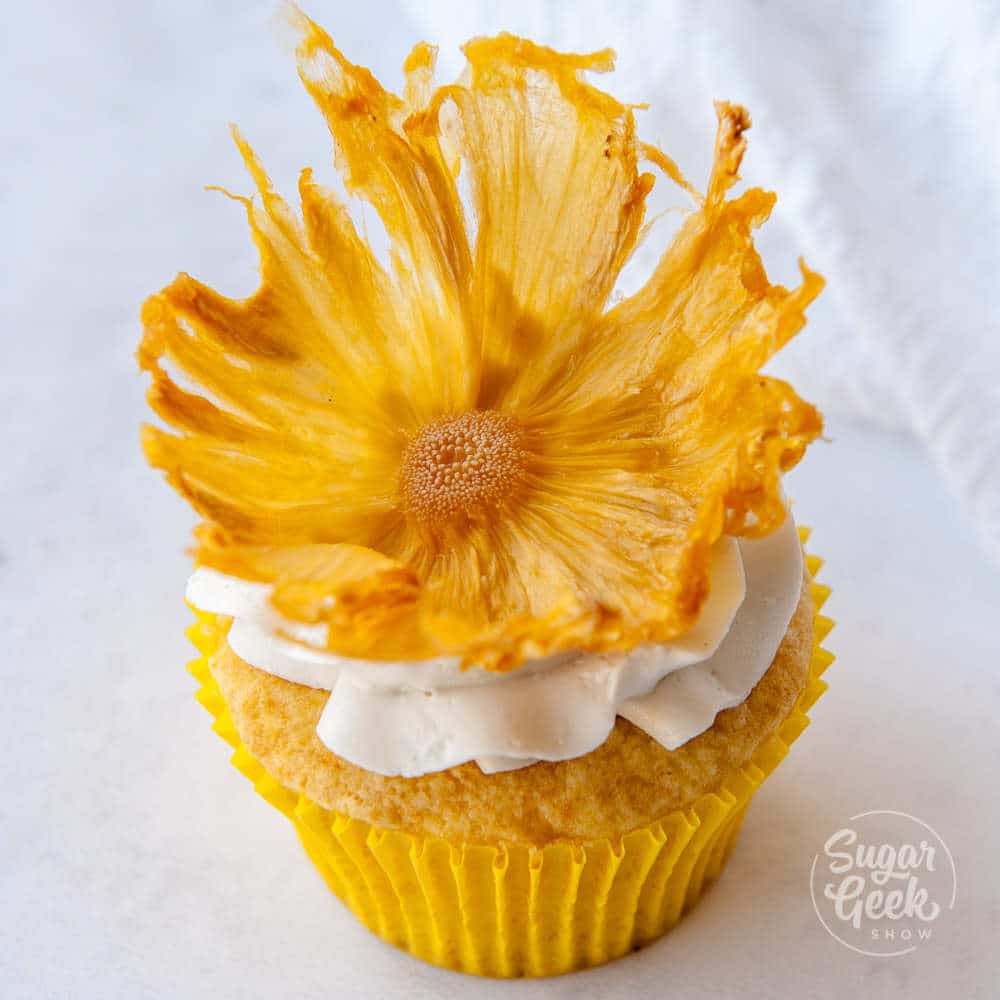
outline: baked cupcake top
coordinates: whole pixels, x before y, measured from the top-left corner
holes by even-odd
[[[256,665],[284,676],[279,661],[297,662],[295,682],[334,687],[348,676],[370,691],[464,692],[442,726],[460,729],[476,689],[488,683],[493,707],[508,673],[531,695],[510,703],[510,746],[540,683],[566,674],[604,688],[612,725],[628,700],[656,693],[663,679],[709,661],[724,645],[747,602],[744,562],[756,539],[793,537],[780,480],[821,430],[821,417],[786,384],[759,370],[801,327],[823,280],[805,267],[794,291],[769,282],[751,237],[775,201],[757,188],[730,199],[751,124],[745,109],[719,102],[714,163],[704,195],[687,182],[669,156],[637,138],[634,110],[590,84],[584,73],[612,69],[613,54],[564,55],[507,34],[466,44],[467,69],[457,83],[434,88],[432,47],[418,44],[406,61],[403,97],[386,92],[368,71],[347,61],[322,29],[297,12],[299,73],[329,125],[344,186],[376,209],[392,245],[384,264],[358,232],[346,203],[302,171],[297,212],[274,191],[258,159],[239,133],[233,133],[258,191],[243,203],[261,259],[261,286],[248,300],[233,301],[184,273],[145,303],[139,361],[152,378],[149,403],[171,430],[144,427],[145,453],[204,519],[196,531],[194,602],[247,622],[267,648]],[[617,276],[644,233],[645,204],[655,178],[642,165],[659,170],[693,205],[640,291],[615,301]],[[764,672],[798,599],[802,558],[795,541],[768,579],[791,579],[750,630],[768,655],[732,657],[756,665],[739,678],[738,690]],[[567,748],[586,727],[579,701],[566,701]],[[503,758],[466,748],[458,756],[504,767]],[[506,758],[529,763],[545,740]],[[419,728],[408,710],[393,731]]]

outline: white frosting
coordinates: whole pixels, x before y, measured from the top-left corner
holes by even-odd
[[[474,759],[486,773],[523,767],[541,760],[565,760],[588,753],[603,743],[621,714],[671,750],[709,728],[718,712],[743,701],[769,666],[796,607],[801,587],[802,551],[791,515],[775,533],[761,540],[720,539],[713,552],[710,594],[693,628],[672,643],[642,645],[628,652],[605,654],[570,652],[527,663],[514,672],[501,674],[477,668],[461,671],[458,658],[446,657],[410,662],[365,661],[341,657],[324,649],[325,626],[305,626],[283,619],[268,602],[270,588],[199,568],[189,580],[186,599],[194,606],[234,618],[227,640],[234,652],[251,665],[287,680],[332,692],[317,726],[318,737],[332,752],[373,772],[409,777],[440,770]],[[300,641],[279,638],[278,629]]]

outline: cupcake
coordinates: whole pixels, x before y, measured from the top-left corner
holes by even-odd
[[[301,172],[298,209],[281,199],[246,140],[233,133],[258,193],[243,203],[261,259],[261,287],[248,300],[231,300],[184,273],[144,304],[140,365],[151,377],[149,404],[168,428],[144,427],[145,454],[199,513],[188,592],[200,699],[262,797],[287,815],[326,883],[374,933],[420,958],[453,969],[490,976],[552,975],[609,961],[665,933],[722,871],[753,793],[803,728],[831,657],[818,646],[831,624],[817,613],[824,597],[780,479],[822,430],[816,410],[760,367],[801,328],[823,280],[804,266],[794,291],[770,283],[751,239],[775,198],[756,188],[731,198],[751,122],[743,108],[720,102],[713,169],[702,195],[666,154],[638,139],[633,112],[583,77],[612,67],[612,54],[565,55],[509,35],[467,43],[467,70],[456,85],[434,87],[434,49],[421,43],[406,60],[403,98],[348,61],[319,26],[297,13],[299,74],[328,122],[345,188],[377,211],[392,248],[386,261],[372,250],[341,197]],[[629,298],[613,294],[620,271],[645,233],[645,205],[655,174],[676,187],[691,207],[642,288]]]

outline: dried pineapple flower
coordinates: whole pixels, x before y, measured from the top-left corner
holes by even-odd
[[[784,382],[758,374],[763,364],[797,332],[823,280],[802,265],[802,285],[791,291],[768,282],[750,233],[767,218],[775,198],[757,188],[728,200],[746,146],[747,112],[722,102],[712,175],[701,197],[664,153],[637,140],[632,110],[583,80],[583,72],[611,70],[612,54],[565,55],[507,35],[467,43],[468,70],[459,84],[433,89],[434,49],[419,44],[406,62],[405,100],[385,91],[368,71],[348,62],[319,27],[298,13],[300,76],[328,122],[345,185],[377,210],[392,243],[392,267],[386,270],[355,228],[345,205],[304,170],[300,182],[301,216],[279,197],[243,137],[235,136],[260,197],[242,200],[261,258],[261,288],[246,301],[228,299],[184,273],[145,303],[140,363],[151,375],[150,405],[177,433],[145,427],[146,454],[203,517],[195,555],[201,564],[273,586],[273,604],[290,619],[329,624],[329,648],[352,657],[417,659],[446,652],[493,669],[511,669],[527,658],[567,648],[607,650],[674,638],[692,625],[708,592],[710,549],[722,533],[765,534],[784,518],[779,479],[821,431],[820,416]],[[609,307],[617,276],[638,242],[653,176],[637,169],[645,159],[695,198],[696,203],[644,287]],[[466,218],[456,179],[466,174],[476,226]],[[193,393],[174,382],[167,365],[200,389]]]

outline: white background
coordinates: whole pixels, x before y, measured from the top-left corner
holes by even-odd
[[[285,191],[301,165],[328,160],[323,125],[300,91],[288,52],[275,39],[270,4],[66,3],[5,8],[0,53],[0,206],[5,227],[0,264],[0,630],[3,643],[0,778],[0,997],[106,997],[799,996],[986,996],[996,964],[1000,870],[996,856],[1000,573],[984,553],[982,528],[954,498],[963,486],[945,478],[899,399],[878,422],[845,392],[876,393],[881,374],[860,361],[830,363],[803,348],[789,363],[831,414],[829,442],[818,444],[788,482],[799,520],[816,526],[811,548],[828,557],[822,578],[834,587],[831,688],[814,710],[814,723],[754,803],[736,853],[719,884],[664,941],[605,969],[549,982],[498,984],[442,973],[383,946],[355,923],[312,874],[286,821],[256,798],[192,697],[182,593],[190,513],[143,463],[137,444],[144,386],[133,361],[140,301],[183,268],[237,295],[253,288],[255,260],[237,209],[200,186],[212,182],[246,191],[224,124],[237,119]],[[959,902],[917,954],[895,960],[868,960],[846,951],[822,930],[809,903],[808,868],[827,835],[866,809],[897,809],[920,816],[945,838],[956,860]],[[315,2],[310,8],[348,53],[394,84],[409,45],[438,23],[441,38],[478,16],[490,31],[503,22],[503,7],[376,3]],[[671,148],[699,151],[711,140],[711,122],[678,111],[676,144],[659,118],[654,138]],[[850,338],[835,294],[804,333],[828,348]],[[780,274],[799,251],[794,213],[779,214],[767,247]],[[761,163],[781,164],[763,115],[751,137]],[[748,74],[768,109],[791,84]],[[622,66],[648,43],[635,31],[615,39]],[[809,263],[827,272],[840,258],[810,246]],[[995,455],[1000,443],[986,431],[967,448]],[[774,4],[754,4],[762,19],[781,26]],[[822,35],[832,14],[815,10],[811,30]],[[967,233],[959,211],[948,238],[960,244]],[[681,161],[698,177],[704,152]],[[554,31],[568,7],[549,6]],[[862,241],[856,251],[885,260]]]

